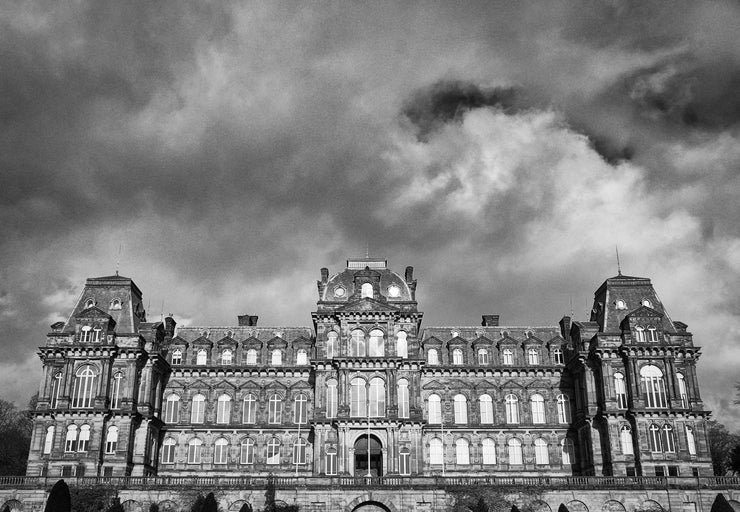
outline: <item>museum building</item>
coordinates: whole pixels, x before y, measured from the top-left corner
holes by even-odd
[[[409,266],[402,275],[391,270],[384,259],[358,257],[334,275],[321,268],[316,309],[309,327],[259,327],[257,316],[242,315],[234,326],[177,326],[173,317],[147,323],[141,291],[131,279],[117,275],[88,279],[67,320],[55,323],[39,353],[43,366],[27,473],[32,476],[324,476],[535,476],[540,475],[707,476],[713,474],[705,429],[709,413],[703,406],[695,371],[699,352],[685,323],[671,320],[648,278],[619,275],[608,279],[596,290],[590,321],[575,321],[567,316],[552,326],[507,326],[495,314],[483,314],[481,325],[423,327],[416,296],[417,282]]]

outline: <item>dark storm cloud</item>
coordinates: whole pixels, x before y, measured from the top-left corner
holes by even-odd
[[[494,107],[499,108],[508,113],[516,112],[517,106],[521,101],[519,91],[512,87],[482,87],[474,83],[458,81],[441,81],[417,91],[405,102],[402,113],[416,127],[417,135],[420,140],[426,140],[430,133],[445,123],[460,120],[464,114],[470,110],[486,107]]]

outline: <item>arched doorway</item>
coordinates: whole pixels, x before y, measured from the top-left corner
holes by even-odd
[[[383,466],[381,442],[374,436],[363,435],[356,440],[354,448],[354,454],[355,458],[354,471],[354,476],[368,476],[368,467],[369,469],[369,474],[374,477],[382,476]]]

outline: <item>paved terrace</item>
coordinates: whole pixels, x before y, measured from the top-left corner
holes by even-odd
[[[647,490],[670,489],[740,489],[740,476],[732,477],[606,477],[584,476],[558,477],[501,477],[497,476],[479,477],[406,477],[392,476],[372,478],[364,477],[225,477],[210,476],[206,477],[63,477],[70,486],[92,486],[103,485],[120,489],[143,490],[178,488],[236,489],[265,489],[270,479],[277,489],[339,489],[343,488],[410,489],[453,489],[461,487],[478,486],[516,488],[538,487],[544,490]],[[49,489],[59,477],[0,476],[0,489]]]

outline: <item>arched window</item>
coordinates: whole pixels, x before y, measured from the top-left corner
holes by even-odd
[[[571,411],[570,400],[567,395],[562,394],[557,397],[557,401],[558,421],[561,424],[567,424],[571,422]]]
[[[696,455],[696,446],[693,427],[689,426],[686,426],[686,431],[687,443],[688,451],[690,455]]]
[[[205,409],[205,398],[202,394],[197,394],[192,398],[191,409],[191,423],[196,424],[204,423]]]
[[[299,350],[298,351],[296,357],[296,364],[299,365],[307,365],[308,363],[308,358],[307,351],[303,349]]]
[[[166,398],[165,403],[165,423],[169,423],[171,424],[179,422],[179,409],[180,397],[175,394],[171,394]]]
[[[172,352],[171,360],[171,364],[175,366],[183,364],[182,363],[182,351],[179,349],[177,349]]]
[[[107,431],[105,447],[105,454],[115,454],[117,448],[118,436],[119,430],[117,426],[110,426]]]
[[[332,448],[327,448],[325,455],[326,475],[337,475],[337,454],[336,449]]]
[[[487,366],[489,363],[489,357],[488,350],[484,349],[480,349],[477,351],[478,357],[478,364],[481,366]]]
[[[677,372],[676,377],[678,381],[678,385],[679,393],[683,408],[688,408],[688,399],[686,383],[685,379],[683,374]]]
[[[329,379],[327,382],[326,403],[326,414],[327,418],[336,418],[337,414],[338,404],[338,395],[337,380],[333,379]]]
[[[116,372],[113,378],[112,394],[111,399],[111,409],[120,409],[120,404],[121,384],[124,376],[122,372]]]
[[[218,397],[217,406],[217,413],[216,424],[227,424],[230,422],[231,412],[231,396],[224,394]]]
[[[214,446],[214,457],[213,461],[215,465],[216,464],[222,465],[227,463],[228,453],[228,442],[225,438],[220,438],[215,441]]]
[[[271,353],[271,365],[275,366],[279,366],[282,365],[282,351],[279,349],[273,349]]]
[[[241,441],[240,448],[240,464],[254,464],[254,449],[255,443],[251,438],[247,438]]]
[[[257,350],[252,348],[247,350],[246,359],[246,365],[252,366],[257,365]]]
[[[335,331],[330,331],[327,336],[326,355],[327,359],[332,359],[339,355],[338,350],[338,335]]]
[[[65,439],[65,452],[77,452],[78,427],[73,424],[68,426]]]
[[[648,342],[658,342],[659,340],[657,329],[653,326],[651,325],[647,327],[646,338]]]
[[[72,408],[85,408],[92,407],[92,404],[95,392],[96,376],[92,369],[88,366],[86,366],[81,368],[77,371],[74,386],[72,404]]]
[[[350,356],[364,357],[366,355],[365,332],[359,329],[351,331],[350,344]]]
[[[58,401],[60,393],[61,388],[62,376],[62,372],[57,372],[54,376],[52,385],[50,406],[53,410],[58,407]]]
[[[242,423],[247,424],[256,424],[256,418],[257,402],[256,397],[250,393],[243,397],[242,419]]]
[[[122,302],[118,299],[111,300],[109,308],[113,310],[119,310],[122,308],[121,303]]]
[[[364,283],[361,287],[361,298],[373,298],[374,295],[373,288],[372,284],[368,283]]]
[[[563,350],[559,348],[556,348],[552,350],[553,362],[556,364],[564,364]]]
[[[410,464],[410,452],[408,448],[402,447],[399,452],[399,474],[404,475],[411,475]]]
[[[518,398],[512,394],[508,394],[505,398],[505,402],[506,422],[510,424],[515,424],[519,423],[519,419]]]
[[[282,417],[282,399],[278,394],[274,394],[270,396],[268,404],[268,424],[280,424]]]
[[[294,411],[293,420],[295,424],[307,424],[307,408],[308,400],[305,394],[297,394],[294,399]]]
[[[462,365],[463,363],[463,351],[459,348],[455,348],[452,353],[452,359],[453,365]]]
[[[270,439],[267,445],[267,456],[266,463],[270,465],[276,465],[280,463],[280,441],[274,437]]]
[[[306,448],[307,444],[306,439],[300,438],[294,443],[293,450],[293,464],[300,465],[306,465]]]
[[[529,349],[528,350],[528,364],[531,365],[538,365],[539,363],[539,353],[537,349],[535,348],[531,348]]]
[[[671,425],[665,424],[662,429],[662,443],[664,451],[670,453],[675,453],[675,441],[674,430]]]
[[[90,298],[87,298],[85,302],[85,309],[87,309],[92,307],[96,304],[95,303],[94,299]]]
[[[80,429],[78,440],[78,452],[87,452],[90,436],[90,425],[83,425]]]
[[[513,352],[512,350],[507,348],[503,350],[502,355],[502,364],[505,365],[513,365]]]
[[[512,438],[507,442],[508,449],[509,465],[519,465],[523,464],[522,449],[522,444],[520,440],[516,438]]]
[[[369,413],[370,417],[385,417],[385,383],[382,378],[376,377],[371,380],[370,382]]]
[[[467,400],[465,396],[461,394],[459,394],[454,397],[454,424],[467,424]]]
[[[92,328],[89,326],[84,326],[81,328],[80,335],[80,342],[83,343],[87,343],[92,341]]]
[[[623,425],[620,430],[620,440],[621,450],[624,455],[632,455],[634,454],[632,434],[629,426]]]
[[[441,400],[439,395],[433,394],[428,397],[428,423],[433,424],[438,424],[442,422],[441,409]]]
[[[173,464],[175,461],[175,457],[176,441],[172,438],[168,438],[164,440],[162,447],[162,464]]]
[[[637,342],[646,342],[646,337],[644,328],[641,326],[636,326],[635,329],[635,333]]]
[[[439,363],[438,351],[435,349],[429,349],[427,352],[427,363],[431,365],[438,365]]]
[[[627,395],[624,375],[620,372],[616,372],[614,375],[615,392],[617,404],[618,408],[625,409],[627,408]]]
[[[484,394],[479,397],[480,417],[480,424],[493,424],[493,409],[492,398],[489,394]]]
[[[203,349],[202,349],[197,352],[196,357],[196,365],[203,366],[207,364],[207,351]]]
[[[403,331],[398,331],[396,338],[396,353],[398,357],[404,358],[408,358],[408,354],[407,333]]]
[[[490,438],[484,438],[482,441],[482,464],[496,464],[496,448],[494,440]]]
[[[544,398],[538,394],[534,394],[531,398],[532,423],[537,424],[542,424],[546,423],[545,416]]]
[[[435,437],[430,440],[430,464],[435,465],[443,465],[443,444],[441,439]]]
[[[543,438],[537,438],[534,443],[535,453],[535,464],[540,465],[548,465],[549,461],[548,444]]]
[[[228,349],[226,349],[222,351],[221,356],[221,363],[224,365],[231,365],[233,362],[233,354],[232,350]]]
[[[410,406],[409,399],[409,384],[408,380],[404,379],[399,379],[397,383],[398,395],[398,418],[409,418],[410,411],[409,410]]]
[[[563,465],[568,465],[572,464],[575,459],[574,452],[574,444],[572,440],[567,438],[561,440],[560,447],[561,445],[561,460]]]
[[[45,454],[49,454],[52,452],[54,440],[55,431],[55,427],[53,426],[48,426],[46,430],[46,434],[44,442],[43,453]]]
[[[652,424],[649,428],[649,443],[651,452],[661,452],[663,451],[661,431],[660,427],[656,424]]]
[[[649,308],[652,308],[652,303],[647,299],[643,299],[642,301],[642,305]]]
[[[367,398],[366,381],[360,378],[353,378],[350,383],[350,417],[363,417],[368,414],[367,405]]]
[[[384,356],[384,336],[383,331],[378,329],[374,329],[369,332],[369,337],[368,356],[373,357],[380,357]]]
[[[650,408],[663,408],[667,407],[665,385],[662,372],[657,366],[651,365],[645,365],[640,369],[640,373],[643,386],[643,391],[646,396],[646,406]]]
[[[622,300],[620,299],[615,301],[615,305],[616,309],[621,310],[628,309],[624,300]]]
[[[461,465],[469,465],[469,444],[467,440],[463,438],[457,439],[455,444],[456,450],[456,464]]]
[[[187,464],[201,464],[202,444],[202,440],[195,438],[188,443],[188,455]]]

